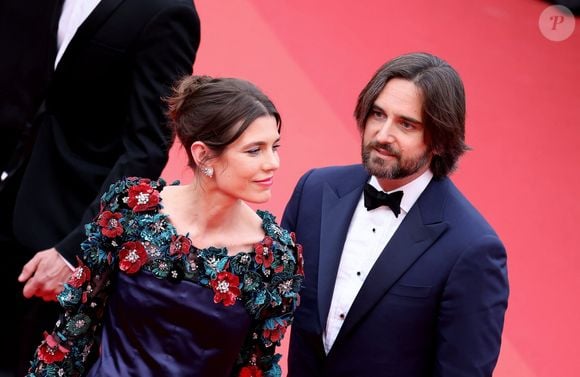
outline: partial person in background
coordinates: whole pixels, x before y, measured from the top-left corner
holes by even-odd
[[[38,348],[29,376],[105,376],[240,377],[281,376],[276,348],[292,321],[302,277],[301,248],[295,243],[293,235],[277,226],[273,215],[266,211],[255,211],[245,202],[264,203],[270,199],[274,174],[279,167],[280,117],[272,102],[251,83],[239,79],[190,76],[179,82],[169,101],[169,114],[175,133],[187,152],[189,163],[195,174],[192,182],[186,185],[166,185],[165,181],[133,177],[116,181],[102,198],[99,213],[88,226],[79,265],[58,297],[64,311],[54,330]]]
[[[580,15],[580,0],[550,0],[549,3],[552,3],[557,5],[564,6],[567,8],[576,16]]]
[[[448,178],[459,158],[468,148],[465,142],[465,98],[463,84],[458,74],[449,64],[437,57],[426,53],[412,53],[395,58],[381,67],[359,95],[355,115],[362,139],[362,165],[331,167],[310,170],[300,179],[285,210],[282,225],[297,234],[297,241],[304,246],[305,277],[301,305],[297,311],[291,333],[289,356],[289,377],[340,377],[353,376],[428,377],[491,376],[497,361],[508,298],[508,284],[505,249],[494,230]]]
[[[18,187],[13,213],[2,213],[12,224],[15,240],[4,242],[0,247],[4,257],[15,260],[10,264],[23,271],[19,277],[25,298],[6,303],[17,316],[13,327],[18,332],[10,346],[19,349],[19,357],[2,361],[11,368],[20,361],[18,375],[23,375],[28,368],[27,363],[40,339],[40,331],[55,320],[59,306],[42,302],[55,299],[76,263],[84,233],[84,224],[92,220],[99,210],[99,198],[112,183],[125,176],[158,177],[167,161],[171,138],[165,123],[163,97],[169,94],[172,82],[184,74],[191,74],[200,38],[199,19],[192,0],[64,0],[61,11],[55,12],[57,27],[55,59],[50,62],[53,72],[41,109],[35,121],[36,136],[28,163],[22,166],[22,180]],[[14,293],[2,291],[2,297],[13,297]]]
[[[23,264],[17,261],[14,251],[17,245],[12,232],[12,215],[15,198],[34,134],[32,123],[35,114],[42,101],[53,67],[56,50],[56,38],[50,38],[56,34],[60,0],[1,0],[0,5],[0,50],[2,54],[0,61],[0,251],[2,255],[0,266],[0,284],[3,300],[11,309],[4,312],[6,323],[17,323],[21,315],[16,312],[14,305],[22,295],[22,288],[17,279]],[[18,347],[9,346],[0,355],[0,376],[5,376],[6,370],[17,358]],[[4,332],[5,339],[16,339],[20,336],[12,326],[7,326]]]
[[[52,69],[56,52],[56,38],[50,38],[56,34],[57,20],[56,14],[60,9],[59,0],[48,0],[44,1],[30,0],[3,0],[0,4],[0,49],[3,53],[0,62],[0,189],[4,189],[8,177],[18,164],[16,157],[26,155],[23,151],[15,154],[15,149],[24,147],[21,143],[23,133],[28,133],[30,129],[30,124],[42,100]]]

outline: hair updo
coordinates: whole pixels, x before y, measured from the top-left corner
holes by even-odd
[[[279,131],[281,126],[281,118],[276,108],[269,98],[253,84],[245,80],[234,78],[215,78],[208,76],[186,76],[175,84],[172,95],[166,99],[168,106],[167,114],[173,133],[179,140],[185,148],[188,158],[189,166],[196,170],[197,167],[190,150],[191,145],[198,140],[204,143],[213,151],[212,157],[216,157],[223,153],[224,149],[241,135],[253,121],[263,116],[271,116],[275,118]]]

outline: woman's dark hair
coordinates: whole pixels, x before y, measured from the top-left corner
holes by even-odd
[[[463,83],[457,72],[446,62],[436,56],[426,53],[410,53],[398,57],[384,64],[376,73],[359,95],[354,114],[359,130],[363,131],[374,102],[390,79],[399,78],[411,81],[419,88],[423,98],[422,117],[426,132],[426,142],[434,154],[430,167],[435,177],[444,177],[456,169],[459,157],[466,151],[470,149],[465,143],[465,95]]]
[[[234,78],[215,78],[208,76],[186,76],[177,82],[170,97],[166,99],[168,106],[167,114],[174,134],[184,146],[187,154],[190,168],[197,169],[190,148],[195,141],[201,141],[211,148],[213,157],[219,156],[227,146],[238,138],[254,120],[263,116],[273,116],[276,120],[279,131],[281,126],[281,118],[272,101],[253,84],[245,80]]]

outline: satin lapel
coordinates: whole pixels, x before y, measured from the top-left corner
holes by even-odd
[[[343,324],[334,345],[339,343],[357,323],[363,319],[364,315],[374,307],[393,285],[406,271],[432,244],[447,228],[447,224],[442,221],[442,211],[444,196],[438,195],[440,183],[432,183],[413,207],[386,246],[374,265],[354,301]]]
[[[56,75],[61,71],[66,71],[68,64],[74,64],[74,60],[73,58],[78,50],[82,47],[108,18],[113,11],[126,0],[102,0],[89,15],[85,21],[80,25],[71,41],[67,47],[59,63],[56,68]]]
[[[352,216],[362,193],[364,182],[360,185],[340,198],[328,184],[324,188],[322,202],[320,248],[318,272],[318,301],[320,318],[320,322],[323,328],[325,327],[333,292],[336,276],[340,261],[342,251]]]

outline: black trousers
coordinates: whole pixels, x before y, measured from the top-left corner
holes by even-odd
[[[20,176],[16,175],[5,182],[0,191],[0,299],[3,303],[3,317],[7,319],[2,328],[6,351],[0,352],[0,377],[24,376],[37,347],[43,339],[43,331],[51,331],[55,324],[61,307],[55,302],[47,303],[38,298],[26,299],[22,294],[23,284],[19,283],[17,279],[24,265],[34,255],[37,250],[28,250],[16,241],[12,231],[12,217],[15,196],[19,186]]]

